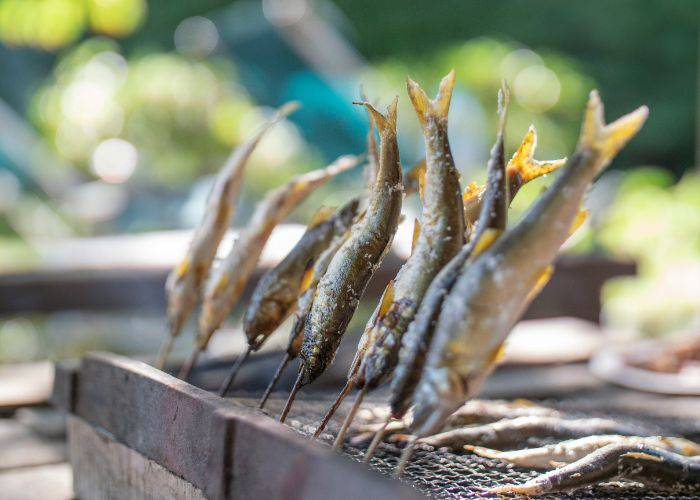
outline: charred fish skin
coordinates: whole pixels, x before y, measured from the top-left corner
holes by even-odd
[[[398,273],[393,284],[393,300],[387,311],[375,321],[376,339],[363,359],[359,374],[358,385],[374,389],[392,372],[398,360],[398,351],[401,339],[413,318],[425,292],[435,276],[464,245],[464,213],[459,175],[453,160],[448,137],[448,116],[451,98],[455,82],[454,70],[441,80],[437,97],[432,101],[417,83],[407,78],[407,89],[423,130],[426,153],[426,166],[420,231],[411,255]]]
[[[254,291],[244,317],[244,331],[247,335],[249,344],[259,346],[292,312],[297,302],[301,280],[308,265],[314,262],[336,237],[346,232],[357,215],[360,199],[354,198],[339,209],[329,218],[309,227],[302,237],[286,257],[275,267],[267,272],[259,281]]]
[[[321,254],[313,265],[311,279],[307,287],[298,298],[296,315],[294,324],[290,332],[286,353],[292,358],[296,358],[299,354],[303,340],[304,328],[305,323],[312,306],[316,290],[321,277],[325,274],[330,263],[333,257],[348,238],[350,233],[350,228],[344,234],[337,237]]]
[[[197,349],[204,349],[215,331],[220,327],[240,297],[249,278],[256,266],[264,246],[273,230],[286,216],[314,190],[324,184],[334,176],[358,165],[360,158],[353,156],[342,156],[326,167],[299,175],[284,185],[269,192],[257,206],[251,220],[219,267],[214,270],[206,286],[199,323],[199,332],[196,342]]]
[[[399,222],[403,195],[402,174],[396,132],[396,110],[398,98],[389,107],[385,117],[367,103],[363,103],[373,115],[380,134],[380,164],[375,185],[370,196],[368,207],[362,220],[355,225],[349,238],[337,252],[319,283],[311,310],[306,321],[301,353],[304,368],[303,383],[308,384],[317,378],[333,360],[339,343],[371,277],[389,248]]]
[[[201,287],[205,280],[215,256],[218,246],[228,227],[235,210],[235,202],[242,183],[246,165],[253,152],[268,130],[299,107],[298,103],[292,102],[281,107],[271,120],[262,125],[258,131],[249,139],[234,150],[219,173],[209,194],[204,218],[196,230],[185,258],[168,276],[166,284],[166,292],[168,297],[167,314],[171,336],[176,337],[197,303]]]
[[[540,495],[557,492],[572,491],[601,482],[622,479],[631,480],[668,491],[681,491],[685,489],[696,491],[700,490],[700,457],[689,457],[643,444],[631,446],[624,444],[611,444],[599,449],[579,460],[543,474],[520,485],[505,485],[486,490],[493,494]]]
[[[423,374],[415,393],[416,409],[413,428],[418,435],[430,435],[443,424],[450,414],[474,394],[488,374],[505,338],[526,307],[532,290],[554,259],[558,250],[568,237],[570,228],[575,221],[585,194],[594,178],[641,127],[648,113],[645,106],[608,125],[604,125],[602,104],[595,90],[589,99],[578,147],[557,179],[514,228],[508,231],[461,273],[445,300],[439,317]]]
[[[402,418],[412,403],[411,398],[422,372],[429,347],[432,341],[434,326],[439,315],[444,298],[454,284],[460,271],[472,256],[487,229],[502,231],[505,227],[507,211],[504,201],[508,197],[505,181],[504,132],[507,104],[507,90],[503,88],[499,95],[499,130],[487,164],[488,177],[484,200],[480,207],[480,215],[470,239],[439,272],[430,284],[415,316],[402,340],[398,362],[390,385],[390,405],[393,418]]]

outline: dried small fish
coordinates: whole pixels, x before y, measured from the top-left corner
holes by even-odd
[[[550,469],[574,462],[603,447],[611,444],[625,446],[630,448],[639,445],[651,446],[687,456],[700,455],[700,445],[682,438],[655,436],[648,437],[613,435],[594,435],[578,439],[563,441],[558,443],[536,448],[508,451],[500,451],[479,446],[465,445],[464,448],[480,456],[507,461],[523,467],[533,468]]]
[[[454,164],[448,138],[448,114],[456,74],[452,71],[440,81],[438,94],[434,100],[430,99],[419,85],[411,79],[407,79],[407,88],[423,130],[426,152],[426,164],[424,188],[421,196],[423,203],[422,220],[415,235],[413,252],[388,288],[389,298],[386,291],[376,318],[371,319],[367,326],[370,330],[359,343],[356,358],[361,358],[361,364],[354,383],[360,388],[359,399],[368,391],[378,387],[391,373],[397,361],[401,338],[412,320],[426,290],[437,273],[464,245],[464,213],[461,196],[459,174]],[[344,435],[353,418],[349,413],[338,435],[338,443],[342,443]]]
[[[527,416],[536,417],[544,417],[565,418],[564,414],[557,410],[547,407],[537,405],[531,401],[523,399],[518,399],[513,401],[495,400],[480,400],[476,399],[468,401],[451,415],[445,425],[445,429],[449,428],[462,427],[468,425],[492,423],[501,420]],[[410,415],[406,415],[388,425],[387,431],[398,433],[405,433],[409,431],[410,423]],[[381,427],[381,423],[372,423],[356,427],[358,433],[375,432]]]
[[[337,211],[323,207],[314,217],[301,239],[279,264],[264,274],[258,282],[246,310],[243,321],[244,331],[248,339],[248,343],[257,349],[293,311],[300,293],[300,285],[305,272],[328,246],[340,235],[344,234],[352,224],[358,212],[359,199],[355,197]]]
[[[419,437],[433,434],[459,406],[477,391],[492,369],[508,334],[533,296],[532,290],[541,286],[542,276],[551,271],[551,265],[560,247],[569,237],[571,227],[575,224],[584,195],[594,178],[641,127],[649,111],[643,107],[609,125],[604,125],[602,104],[595,90],[591,95],[586,112],[580,141],[576,151],[558,178],[515,227],[509,230],[462,272],[444,301],[422,375],[414,394],[415,410],[412,428]],[[411,452],[410,445],[405,452],[402,467]]]
[[[166,284],[166,291],[168,300],[167,311],[169,334],[162,344],[155,363],[156,367],[162,369],[170,352],[174,340],[179,334],[184,324],[194,309],[199,298],[201,288],[208,274],[220,242],[229,226],[235,210],[235,202],[243,180],[243,176],[247,162],[258,144],[268,130],[299,107],[298,103],[290,102],[281,107],[270,120],[263,124],[251,138],[237,147],[229,157],[216,179],[208,198],[207,206],[204,217],[195,231],[186,256],[169,275]]]
[[[474,445],[499,448],[517,446],[531,438],[556,438],[569,439],[604,434],[615,434],[626,436],[650,435],[637,426],[623,424],[610,419],[596,418],[565,419],[553,417],[543,417],[528,416],[502,420],[489,424],[463,427],[454,429],[420,439],[420,442],[439,448],[446,447],[461,451],[465,445]]]
[[[284,356],[261,398],[259,408],[263,408],[271,392],[288,363],[299,355],[303,338],[304,324],[313,303],[316,288],[320,279],[325,273],[334,255],[350,235],[350,230],[346,230],[344,234],[337,236],[315,261],[312,266],[305,273],[301,281],[300,292],[297,302],[294,323],[290,331],[288,342]]]
[[[351,235],[335,255],[317,287],[312,307],[305,324],[304,337],[301,350],[302,367],[283,414],[285,418],[296,393],[303,384],[308,384],[317,378],[334,359],[340,341],[370,279],[388,251],[399,221],[403,195],[402,175],[396,133],[396,110],[398,98],[389,106],[386,117],[367,103],[363,103],[372,114],[380,133],[380,164],[376,182],[371,194],[366,212],[362,220],[353,226]]]
[[[426,292],[414,320],[409,326],[399,351],[399,360],[391,383],[390,394],[391,415],[394,419],[403,417],[411,404],[411,397],[421,375],[428,348],[432,340],[434,324],[438,317],[443,300],[455,282],[460,271],[469,262],[473,255],[494,241],[506,229],[507,209],[505,201],[508,197],[505,181],[504,133],[508,100],[508,92],[504,87],[499,94],[499,127],[496,139],[491,151],[487,167],[488,177],[484,199],[480,206],[481,212],[478,221],[469,241],[437,275]]]
[[[196,362],[197,354],[207,346],[210,338],[223,322],[240,297],[246,284],[256,265],[263,248],[274,228],[302,201],[312,192],[336,175],[356,166],[359,162],[359,158],[352,156],[343,156],[324,168],[305,173],[296,177],[286,184],[268,193],[263,200],[259,202],[248,225],[238,238],[226,258],[213,272],[206,285],[199,322],[199,332],[193,354],[183,368],[184,373]]]
[[[539,495],[557,492],[570,491],[589,486],[602,482],[624,479],[667,491],[700,491],[700,456],[689,457],[644,444],[630,446],[626,444],[610,444],[572,463],[545,473],[520,485],[510,484],[488,489],[485,491],[492,494]]]

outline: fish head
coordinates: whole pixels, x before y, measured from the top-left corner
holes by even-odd
[[[249,345],[256,345],[262,343],[266,337],[273,333],[283,320],[283,309],[280,303],[275,300],[264,300],[259,305],[254,314],[248,315],[244,318],[244,331],[248,339]]]
[[[438,432],[445,422],[464,402],[468,396],[468,382],[453,370],[445,367],[426,369],[416,390],[413,398],[415,405],[413,419],[411,426],[412,432],[419,437],[429,436]]]

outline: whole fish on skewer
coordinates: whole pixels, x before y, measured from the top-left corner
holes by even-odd
[[[300,283],[296,309],[294,313],[294,322],[289,334],[288,342],[283,358],[264,392],[259,404],[259,408],[263,408],[276,383],[289,362],[298,357],[302,342],[305,321],[313,303],[316,288],[320,279],[325,273],[334,255],[351,234],[349,228],[342,235],[338,235],[305,272]]]
[[[487,186],[481,187],[472,184],[464,190],[463,200],[465,205],[465,221],[468,226],[482,226],[483,230],[472,229],[473,233],[469,242],[457,255],[434,279],[425,295],[414,320],[410,325],[404,337],[399,354],[399,360],[391,382],[390,403],[393,418],[402,418],[412,403],[411,397],[421,375],[427,351],[433,336],[434,326],[440,311],[444,297],[449,292],[462,268],[472,255],[479,240],[482,251],[487,242],[492,242],[503,229],[498,227],[498,217],[491,217],[492,208],[482,212],[488,218],[483,222],[478,223],[473,210],[478,207],[481,212],[485,204],[489,203]],[[538,161],[534,159],[537,137],[535,129],[531,126],[518,149],[505,167],[509,205],[522,185],[563,165],[566,160]],[[503,138],[499,134],[491,154],[491,163],[495,166],[500,164]],[[491,230],[484,235],[486,229]],[[492,191],[495,196],[498,191]]]
[[[290,102],[281,107],[270,120],[263,124],[253,136],[234,150],[217,176],[209,196],[204,217],[196,229],[185,257],[169,275],[166,282],[167,306],[167,313],[169,332],[160,349],[154,365],[161,370],[167,359],[174,340],[180,333],[184,324],[194,309],[199,299],[201,289],[207,277],[218,247],[229,225],[235,210],[235,202],[242,183],[247,162],[258,144],[270,128],[285,118],[299,107],[298,103]]]
[[[459,251],[464,242],[464,212],[462,201],[459,174],[454,164],[448,138],[448,114],[456,74],[452,71],[440,81],[438,94],[434,100],[430,99],[417,83],[408,78],[407,89],[423,129],[426,151],[426,166],[422,197],[423,206],[421,223],[416,222],[412,254],[389,285],[377,316],[371,319],[367,326],[370,330],[362,339],[357,351],[355,367],[360,360],[359,370],[355,375],[355,384],[361,389],[357,397],[360,402],[366,392],[375,388],[391,373],[397,360],[400,341],[404,333],[433,278],[448,261]],[[338,435],[337,443],[342,443],[344,434],[353,418],[352,411],[347,417]]]
[[[263,408],[265,404],[287,364],[298,356],[299,351],[303,337],[304,324],[311,307],[316,288],[320,279],[326,271],[332,257],[351,233],[347,232],[343,238],[338,238],[335,243],[327,249],[309,271],[309,275],[302,280],[302,292],[299,297],[295,321],[290,333],[287,348],[284,356],[264,392],[259,404],[259,408]],[[425,161],[423,160],[415,165],[403,175],[404,191],[405,196],[421,191],[424,184],[425,170]],[[340,404],[351,387],[349,387],[345,393],[340,395],[334,404],[336,409]],[[316,437],[324,429],[325,423],[317,429]],[[327,415],[328,419],[336,411],[332,409]],[[376,319],[378,308],[373,315]],[[371,143],[367,149],[372,150]]]
[[[334,359],[338,346],[350,320],[356,309],[370,279],[388,251],[399,222],[403,195],[402,174],[396,132],[396,110],[398,98],[389,106],[385,117],[367,103],[362,103],[372,114],[380,134],[380,154],[379,169],[364,217],[353,226],[351,235],[334,256],[327,270],[317,286],[312,307],[305,322],[304,335],[301,351],[302,367],[280,418],[283,422],[301,385],[313,382]]]
[[[193,352],[180,373],[185,378],[196,361],[198,354],[206,348],[213,333],[219,328],[239,299],[250,277],[256,266],[265,244],[273,230],[289,213],[313,191],[324,184],[333,177],[358,165],[360,158],[353,156],[343,156],[324,168],[301,174],[282,186],[271,191],[259,202],[247,227],[242,231],[229,253],[219,266],[215,268],[206,284],[199,321],[199,331]],[[238,359],[241,363],[251,352],[250,348]]]
[[[250,344],[259,347],[293,311],[298,299],[301,282],[306,270],[311,267],[320,254],[337,238],[348,230],[357,215],[359,204],[359,198],[354,198],[336,211],[329,207],[323,207],[316,214],[302,237],[286,257],[276,266],[265,273],[258,282],[244,314],[243,328]]]
[[[557,492],[572,491],[599,483],[622,479],[637,482],[660,490],[676,492],[700,492],[700,456],[687,456],[643,443],[634,445],[622,444],[611,444],[603,447],[572,463],[545,473],[519,485],[511,484],[485,489],[487,493],[501,495],[509,494],[534,496]]]
[[[508,334],[524,311],[542,280],[551,270],[551,265],[560,247],[569,237],[571,228],[576,222],[585,193],[596,176],[637,132],[645,121],[648,111],[645,106],[609,125],[604,124],[602,103],[594,90],[589,100],[577,149],[553,184],[529,210],[520,222],[504,234],[463,271],[445,299],[436,325],[426,364],[413,397],[415,404],[412,428],[418,437],[429,436],[442,426],[452,412],[477,391],[492,369]],[[410,444],[405,450],[396,473],[401,473],[412,452]]]
[[[436,276],[428,288],[418,311],[418,315],[409,326],[402,343],[408,343],[411,349],[415,349],[417,341],[426,341],[428,335],[416,336],[414,324],[425,325],[425,302],[439,310],[439,302],[445,290],[455,279],[454,277],[473,254],[477,254],[489,246],[505,229],[507,221],[508,195],[505,172],[504,143],[504,133],[508,102],[508,91],[504,86],[498,93],[499,126],[496,141],[492,149],[487,168],[488,174],[485,202],[482,206],[478,224],[467,245],[463,245],[459,251]],[[375,435],[364,457],[365,463],[370,460],[379,444],[392,418],[399,418],[403,416],[392,413]],[[403,370],[403,374],[398,371],[393,376],[406,376],[407,363],[404,352],[404,360],[399,354],[398,370]],[[419,371],[421,366],[420,362],[415,362],[415,371]],[[415,377],[413,370],[409,375]],[[405,378],[402,383],[407,384],[408,382]]]
[[[478,446],[466,445],[464,449],[483,457],[507,461],[522,467],[542,469],[551,469],[580,460],[591,453],[605,446],[612,445],[622,445],[628,447],[639,445],[651,446],[683,455],[690,456],[700,455],[700,445],[686,439],[675,437],[652,436],[648,437],[614,435],[595,435],[561,442],[536,448],[508,451],[502,451]]]

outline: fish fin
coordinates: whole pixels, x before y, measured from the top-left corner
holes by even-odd
[[[551,467],[555,468],[559,468],[564,466],[568,464],[565,462],[551,460],[548,462]]]
[[[462,199],[463,197],[463,203],[466,204],[483,192],[486,186],[479,186],[476,182],[472,181],[465,188],[463,192]]]
[[[535,284],[528,294],[526,301],[529,302],[537,296],[544,287],[549,281],[553,273],[554,269],[552,265],[548,265],[542,272],[537,279]]]
[[[665,460],[661,457],[655,456],[648,453],[642,452],[627,452],[622,455],[622,457],[628,457],[636,459],[646,460],[650,460],[658,462],[662,462]]]
[[[513,401],[514,405],[518,406],[519,407],[533,407],[537,405],[532,401],[528,399],[524,398],[518,398],[514,400]]]
[[[314,274],[313,264],[314,266],[314,260],[312,257],[307,263],[306,268],[303,274],[300,282],[299,293],[300,295],[306,291],[311,285],[313,281]]]
[[[497,239],[503,232],[502,230],[498,229],[490,228],[486,228],[483,232],[479,239],[476,243],[472,253],[472,258],[474,258],[489,248]]]
[[[467,451],[469,451],[475,454],[486,458],[499,459],[502,453],[498,450],[488,448],[479,446],[471,445],[464,445],[463,448]]]
[[[584,117],[578,148],[597,151],[602,157],[601,170],[612,159],[641,128],[646,120],[649,111],[647,106],[642,106],[611,123],[606,125],[604,119],[604,107],[597,90],[592,90],[590,95]]]
[[[412,255],[414,251],[420,234],[421,228],[420,222],[418,218],[416,218],[414,222],[414,225],[412,239],[411,253]]]
[[[414,108],[422,125],[425,126],[428,117],[442,118],[446,119],[448,115],[453,90],[455,82],[455,71],[451,70],[440,82],[439,89],[436,98],[431,100],[420,86],[420,85],[407,76],[407,90]]]
[[[386,287],[382,295],[378,312],[377,318],[383,317],[389,310],[393,302],[394,296],[394,280],[391,280]]]
[[[504,359],[505,355],[505,340],[495,348],[488,357],[488,365],[498,363]]]
[[[404,174],[404,183],[406,187],[405,191],[407,195],[412,193],[418,190],[421,201],[423,200],[425,182],[426,160],[424,159],[417,163],[408,171]]]
[[[589,210],[581,208],[577,213],[571,226],[569,230],[569,236],[573,235],[583,224],[587,219],[589,214]]]
[[[373,119],[381,135],[386,129],[396,134],[398,97],[397,95],[387,109],[386,114],[383,114],[376,109],[372,104],[364,101],[354,101],[353,104],[361,105],[365,106]]]
[[[424,160],[417,171],[418,185],[419,197],[422,204],[424,201],[425,190],[426,178],[426,163]]]
[[[548,161],[538,161],[534,159],[534,155],[537,145],[537,133],[534,125],[531,125],[528,130],[521,144],[507,165],[506,170],[508,178],[513,180],[511,182],[519,185],[523,185],[538,177],[548,174],[564,165],[567,159],[566,158]]]
[[[190,267],[190,258],[189,256],[185,256],[185,257],[178,265],[175,271],[175,276],[179,279],[181,279],[188,271]]]
[[[337,208],[335,207],[327,206],[323,205],[314,214],[311,219],[307,227],[312,228],[325,221],[332,217],[335,212]]]

